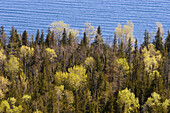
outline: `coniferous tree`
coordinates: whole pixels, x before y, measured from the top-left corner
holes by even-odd
[[[167,48],[168,54],[170,51],[170,34],[168,30],[168,35],[165,41],[166,46],[165,47]]]
[[[10,36],[8,46],[10,50],[9,52],[12,54],[17,54],[15,53],[19,50],[18,49],[21,45],[21,41],[19,39],[19,34],[18,36],[17,31],[14,27],[13,25],[12,27],[12,31],[11,29]]]
[[[42,45],[44,45],[44,31],[42,30],[41,32],[40,43]]]
[[[74,35],[73,37],[72,32],[69,32],[68,40],[68,44],[71,46],[73,46],[75,44]]]
[[[145,36],[144,39],[144,41],[142,45],[143,46],[147,47],[148,50],[148,45],[150,44],[149,39],[150,39],[149,32],[148,33],[146,29],[144,35]]]
[[[116,33],[114,33],[114,34],[113,47],[113,51],[116,55],[117,53],[117,40]]]
[[[66,30],[65,27],[62,35],[61,44],[66,45],[68,41],[67,36]]]
[[[47,34],[45,42],[46,42],[46,46],[48,47],[52,47],[52,45],[51,32],[49,28],[48,30],[48,34]]]
[[[103,40],[101,34],[101,30],[100,26],[98,26],[97,33],[95,38],[95,42],[93,42],[99,45],[103,43]]]
[[[22,35],[22,45],[23,45],[27,46],[28,44],[28,34],[26,30],[25,29]]]
[[[162,54],[164,50],[163,51],[164,47],[163,49],[163,44],[162,40],[163,36],[162,36],[160,28],[159,27],[157,33],[155,37],[155,42],[154,42],[156,50],[159,50]]]
[[[35,39],[36,45],[39,45],[40,43],[40,33],[39,29],[37,29],[37,33]]]
[[[1,26],[0,33],[0,40],[1,46],[5,48],[6,44],[6,36],[5,31],[3,26]]]
[[[87,40],[86,32],[84,32],[84,36],[82,40],[82,42],[81,42],[84,47],[87,47],[88,43],[88,38]]]
[[[125,56],[123,43],[123,40],[121,38],[121,43],[119,44],[118,53],[118,57],[120,58],[124,58]]]

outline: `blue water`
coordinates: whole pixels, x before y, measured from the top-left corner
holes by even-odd
[[[63,21],[71,26],[71,28],[75,28],[79,29],[80,35],[81,37],[83,27],[85,22],[90,22],[94,27],[101,26],[103,38],[107,39],[109,38],[113,38],[113,34],[118,22],[125,25],[127,20],[131,20],[134,24],[134,37],[142,41],[143,39],[145,28],[150,32],[156,32],[156,26],[155,22],[161,22],[165,31],[165,38],[167,33],[170,28],[170,0],[48,0],[0,0],[0,26],[4,26],[7,33],[11,30],[11,27],[13,24],[20,34],[26,29],[30,35],[33,34],[35,35],[37,29],[44,29],[46,32],[48,27],[53,21],[58,21],[62,20]]]

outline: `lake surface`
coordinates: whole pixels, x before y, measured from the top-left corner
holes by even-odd
[[[20,34],[26,29],[30,35],[33,34],[35,35],[37,29],[42,29],[46,32],[49,25],[54,21],[63,21],[71,26],[71,28],[75,28],[79,29],[80,37],[82,34],[82,30],[81,30],[86,22],[92,23],[92,25],[96,27],[100,25],[101,26],[103,38],[107,39],[108,38],[113,38],[113,34],[116,27],[118,23],[125,24],[127,20],[131,20],[134,24],[134,37],[139,40],[143,40],[145,28],[151,33],[152,31],[156,32],[156,22],[161,22],[165,31],[164,39],[166,37],[168,29],[170,29],[170,0],[48,0],[0,0],[0,26],[4,26],[7,33],[11,30],[13,24]]]

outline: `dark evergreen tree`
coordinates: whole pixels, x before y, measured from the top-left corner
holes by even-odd
[[[82,43],[82,46],[87,47],[88,45],[88,40],[86,34],[86,32],[84,32],[84,36],[81,43]]]
[[[22,45],[23,45],[27,46],[28,44],[28,34],[26,30],[25,29],[22,35]]]
[[[5,31],[3,26],[1,26],[0,33],[0,40],[1,46],[5,48],[6,44],[6,36]]]
[[[144,39],[144,41],[142,45],[143,46],[147,47],[148,50],[148,45],[150,44],[149,39],[150,39],[149,32],[148,33],[146,29],[144,35],[145,36]]]
[[[99,45],[103,43],[104,42],[101,35],[101,30],[100,26],[98,26],[97,33],[95,38],[95,42],[93,43],[99,44]]]
[[[52,47],[52,42],[51,35],[51,31],[52,30],[48,29],[48,34],[47,34],[45,42],[46,42],[46,46],[48,47]]]
[[[113,51],[116,55],[117,53],[117,40],[116,33],[114,33],[114,34],[113,47]]]
[[[165,47],[167,48],[168,54],[170,51],[170,34],[168,30],[168,35],[165,41],[166,46]]]
[[[156,49],[160,51],[162,54],[164,50],[163,45],[162,39],[163,37],[161,33],[161,31],[159,27],[157,33],[155,37],[155,42],[154,42]]]
[[[37,29],[37,33],[35,39],[36,46],[37,45],[41,44],[40,43],[40,33],[39,29]]]
[[[44,45],[44,31],[42,30],[41,32],[40,43],[42,45]]]
[[[16,54],[18,51],[18,49],[21,45],[21,41],[19,39],[19,34],[18,36],[17,31],[14,27],[13,25],[12,27],[12,31],[11,29],[10,36],[8,46],[10,50],[9,49],[10,54]]]
[[[64,27],[64,30],[62,36],[61,44],[66,45],[68,41],[66,29]]]
[[[125,56],[123,43],[123,41],[122,39],[120,45],[119,43],[118,54],[119,59],[120,58],[124,58]]]
[[[71,46],[73,46],[75,44],[75,40],[73,34],[72,36],[72,32],[69,32],[68,40],[68,44]]]

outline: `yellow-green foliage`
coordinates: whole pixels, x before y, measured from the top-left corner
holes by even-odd
[[[132,43],[134,43],[135,40],[133,34],[133,30],[134,26],[132,22],[133,21],[127,21],[127,24],[123,26],[119,23],[118,24],[116,28],[115,27],[115,32],[117,36],[118,37],[124,41],[124,46],[127,47],[129,38],[131,38]]]
[[[55,91],[57,95],[57,98],[60,99],[63,94],[64,89],[64,85],[59,85],[61,86],[55,86]]]
[[[64,99],[65,99],[67,103],[65,107],[65,109],[66,109],[73,112],[74,110],[74,105],[73,107],[74,101],[74,96],[72,91],[66,90],[64,92]]]
[[[37,109],[35,112],[32,113],[44,113],[42,112]]]
[[[117,62],[119,66],[119,70],[120,68],[123,73],[124,71],[126,75],[127,74],[129,73],[129,66],[127,60],[124,58],[119,58],[117,61]]]
[[[52,22],[50,26],[52,31],[55,31],[60,37],[62,35],[64,27],[66,29],[67,31],[69,27],[70,26],[65,23],[63,22],[65,21],[58,21],[60,22],[55,21],[53,22]]]
[[[5,78],[1,76],[0,77],[0,99],[2,99],[3,98],[5,93],[8,91],[8,87],[6,86],[10,85],[10,83],[7,78]]]
[[[66,90],[64,92],[66,99],[68,103],[69,104],[73,104],[74,102],[74,96],[72,91]]]
[[[78,89],[79,87],[84,85],[86,82],[87,75],[84,73],[86,73],[86,69],[81,65],[82,66],[75,66],[72,68],[70,68],[68,69],[69,73],[61,72],[56,72],[55,79],[58,84],[66,83],[74,89]]]
[[[61,72],[56,72],[55,77],[55,79],[58,85],[61,85],[63,82],[64,84],[64,82],[67,78],[68,77],[68,73],[63,72],[59,71]]]
[[[77,89],[78,88],[81,86],[82,86],[86,83],[87,77],[86,73],[86,69],[81,65],[82,66],[74,66],[73,68],[69,68],[68,70],[69,72],[68,77],[69,83],[72,87],[73,85],[73,88]]]
[[[5,112],[6,110],[6,113],[22,113],[22,111],[23,109],[21,105],[17,106],[19,107],[15,106],[16,100],[13,96],[12,98],[10,98],[7,100],[3,100],[0,105],[0,112]]]
[[[6,71],[13,73],[12,74],[18,71],[19,69],[20,64],[19,63],[19,59],[16,57],[12,55],[11,56],[8,62],[5,66]]]
[[[168,110],[168,106],[170,106],[170,99],[166,99],[162,104],[163,109],[166,111]]]
[[[120,109],[124,108],[124,111],[122,112],[126,113],[137,112],[137,111],[139,108],[140,107],[138,98],[135,98],[135,96],[132,92],[131,94],[131,91],[126,88],[127,89],[125,89],[121,91],[119,91],[117,102],[120,108]]]
[[[152,80],[156,77],[154,76],[161,77],[160,73],[156,70],[153,71],[153,72],[149,74],[149,79]]]
[[[88,36],[88,41],[90,41],[90,39],[94,38],[95,33],[96,34],[97,29],[95,29],[93,25],[92,27],[90,22],[89,24],[88,22],[84,24],[83,33],[86,32],[87,38]]]
[[[144,105],[145,106],[143,106],[145,111],[148,111],[148,106],[151,111],[152,108],[153,112],[155,111],[156,112],[163,109],[165,113],[166,111],[167,113],[168,107],[170,104],[170,100],[168,99],[164,100],[166,101],[162,103],[161,100],[161,99],[160,95],[155,92],[154,92],[150,95],[152,96],[148,98]]]
[[[6,59],[6,55],[4,54],[4,50],[2,48],[0,51],[0,63],[3,64],[3,63]]]
[[[51,61],[53,61],[56,56],[57,58],[57,56],[54,50],[50,48],[46,48],[46,50],[45,48],[46,54],[50,60]]]
[[[69,25],[68,25],[62,21],[56,22],[58,21],[53,21],[55,22],[51,23],[50,28],[51,26],[51,30],[55,32],[59,37],[61,37],[64,29],[65,27],[66,31],[67,31],[72,33],[73,37],[77,37],[79,35],[79,31],[76,29],[69,29]]]
[[[7,113],[10,113],[11,109],[10,110],[10,106],[7,100],[3,100],[0,105],[0,112],[4,112],[6,110],[3,108],[6,108]]]
[[[156,22],[157,27],[156,31],[159,27],[162,35],[160,36],[163,36],[164,32],[163,26],[162,23],[158,22]]]
[[[94,57],[87,57],[85,61],[85,65],[90,68],[92,68],[95,62],[96,61],[92,58]]]
[[[143,55],[145,66],[145,70],[149,73],[158,68],[159,64],[159,63],[162,59],[162,55],[161,55],[160,51],[156,51],[155,46],[152,44],[150,44],[148,48],[150,49],[148,51],[146,47],[143,48],[142,53],[143,51]]]
[[[22,46],[20,49],[20,54],[21,58],[25,57],[24,58],[28,57],[32,57],[34,54],[34,48],[31,48],[26,46]]]
[[[31,96],[29,95],[24,95],[22,98],[23,102],[29,102],[31,100]]]

